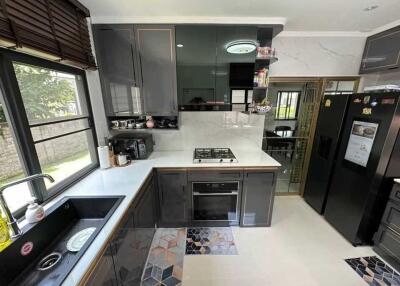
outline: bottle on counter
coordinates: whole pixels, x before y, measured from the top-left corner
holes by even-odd
[[[109,159],[112,167],[115,167],[117,165],[116,161],[116,157],[114,153],[114,149],[112,143],[110,142],[108,143],[109,155]]]
[[[1,214],[1,211],[0,213],[0,252],[10,245],[12,241],[11,239],[7,221]]]
[[[44,218],[45,216],[45,212],[42,206],[39,205],[35,202],[36,198],[31,198],[31,199],[27,208],[25,215],[26,220],[31,224],[38,222]]]

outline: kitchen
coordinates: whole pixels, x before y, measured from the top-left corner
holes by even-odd
[[[306,6],[292,1],[268,3],[189,3],[170,2],[62,0],[53,1],[5,0],[0,4],[0,87],[0,166],[0,201],[2,212],[0,223],[0,285],[246,285],[400,285],[400,226],[397,222],[399,206],[398,198],[399,126],[398,94],[400,83],[399,3],[393,0],[386,3],[353,1],[344,12],[339,4],[313,2]],[[322,17],[309,17],[310,11]]]

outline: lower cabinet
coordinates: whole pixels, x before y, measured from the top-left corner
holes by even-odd
[[[154,183],[151,177],[145,184],[126,213],[118,226],[108,249],[102,257],[99,263],[94,271],[91,275],[88,285],[121,286],[129,285],[130,286],[140,285],[143,271],[154,234],[156,225],[155,196]]]
[[[189,192],[187,186],[187,174],[186,170],[163,170],[161,169],[157,171],[158,175],[159,205],[160,214],[159,221],[159,227],[184,227],[188,225],[189,219]]]
[[[99,261],[94,272],[92,274],[89,279],[85,285],[90,286],[117,286],[118,284],[113,261],[112,250],[111,246],[108,246],[105,252]]]
[[[400,271],[400,199],[399,195],[400,191],[400,183],[395,183],[392,189],[389,200],[386,206],[386,208],[382,217],[380,226],[378,230],[374,236],[374,245],[373,250],[377,253],[394,268],[398,271]]]
[[[271,224],[274,196],[275,172],[257,171],[249,171],[244,172],[242,196],[241,221],[240,226],[270,226]]]

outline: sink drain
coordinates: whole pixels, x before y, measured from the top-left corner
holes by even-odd
[[[52,253],[43,258],[38,264],[37,269],[40,271],[44,271],[50,269],[56,265],[61,259],[62,258],[62,254],[57,252],[53,252],[55,253]]]

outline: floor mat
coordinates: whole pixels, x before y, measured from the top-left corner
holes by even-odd
[[[233,236],[231,228],[227,227],[201,227],[197,228],[188,228],[186,238],[186,255],[237,255],[238,253],[235,245]]]
[[[371,257],[366,257],[346,259],[345,260],[369,285],[378,286],[400,286],[400,275],[393,270],[388,264],[386,264],[376,256],[369,256]]]
[[[146,286],[155,285],[170,286],[181,285],[183,269],[183,260],[185,252],[185,246],[186,228],[158,228],[154,236],[153,242],[150,250],[145,269],[143,273],[141,285]]]

